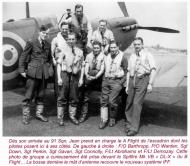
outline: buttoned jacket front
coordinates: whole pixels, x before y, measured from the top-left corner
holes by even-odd
[[[28,41],[23,52],[20,57],[19,62],[19,71],[20,73],[24,73],[25,72],[29,77],[33,78],[42,79],[43,77],[46,79],[53,75],[53,71],[51,67],[52,62],[51,51],[51,45],[46,41],[44,41],[44,47],[42,50],[42,45],[38,39],[32,41]]]

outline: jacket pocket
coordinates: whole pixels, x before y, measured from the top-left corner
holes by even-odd
[[[27,69],[26,74],[29,76],[33,78],[35,78],[38,67],[38,64],[34,63],[29,63]]]
[[[49,76],[51,77],[55,74],[54,73],[53,65],[48,63],[47,65],[48,69]]]

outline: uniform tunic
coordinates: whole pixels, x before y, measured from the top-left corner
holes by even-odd
[[[25,101],[29,102],[29,100],[31,100],[35,92],[37,102],[41,102],[43,101],[43,97],[44,91],[47,85],[47,79],[52,76],[53,76],[52,59],[51,54],[51,48],[50,44],[46,41],[43,43],[36,39],[37,40],[27,42],[24,50],[20,57],[19,62],[19,70],[20,74],[25,72],[27,76],[26,88]]]

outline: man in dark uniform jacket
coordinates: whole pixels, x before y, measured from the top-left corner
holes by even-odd
[[[48,119],[42,115],[44,110],[44,96],[45,90],[47,86],[47,79],[53,75],[52,61],[51,52],[51,46],[46,40],[48,33],[49,29],[45,26],[43,24],[40,28],[40,32],[39,33],[38,38],[27,42],[24,50],[20,57],[19,62],[19,71],[22,76],[27,78],[26,87],[26,91],[25,98],[22,103],[23,109],[22,107],[23,113],[23,124],[29,124],[30,112],[30,103],[33,97],[35,96],[36,106],[36,118],[44,122],[48,122]]]

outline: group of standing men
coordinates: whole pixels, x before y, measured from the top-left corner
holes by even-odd
[[[75,5],[75,13],[62,20],[59,25],[60,31],[52,41],[51,46],[46,40],[49,29],[45,26],[41,26],[38,39],[27,42],[26,46],[19,60],[19,70],[21,75],[27,78],[25,99],[23,101],[23,124],[29,124],[30,120],[30,103],[33,98],[35,98],[36,104],[36,117],[43,122],[47,122],[49,120],[43,115],[44,109],[44,95],[48,79],[53,76],[53,64],[55,69],[54,72],[58,86],[57,109],[57,118],[60,126],[64,126],[64,114],[68,111],[71,122],[77,125],[85,121],[88,111],[89,93],[97,87],[94,86],[101,84],[101,103],[100,116],[101,120],[99,126],[100,130],[104,128],[108,125],[112,127],[116,124],[116,120],[118,109],[118,97],[120,92],[123,87],[126,87],[126,92],[128,96],[126,104],[126,132],[128,136],[136,135],[138,131],[143,100],[147,91],[151,91],[156,69],[153,57],[152,55],[143,49],[143,42],[142,38],[135,38],[134,42],[135,52],[128,61],[123,52],[119,50],[119,45],[115,40],[112,31],[107,28],[107,21],[103,19],[99,21],[99,28],[92,33],[92,28],[88,19],[83,13],[83,5]],[[79,118],[75,117],[78,111],[79,102],[82,103],[81,112]],[[78,96],[83,96],[82,99]]]

